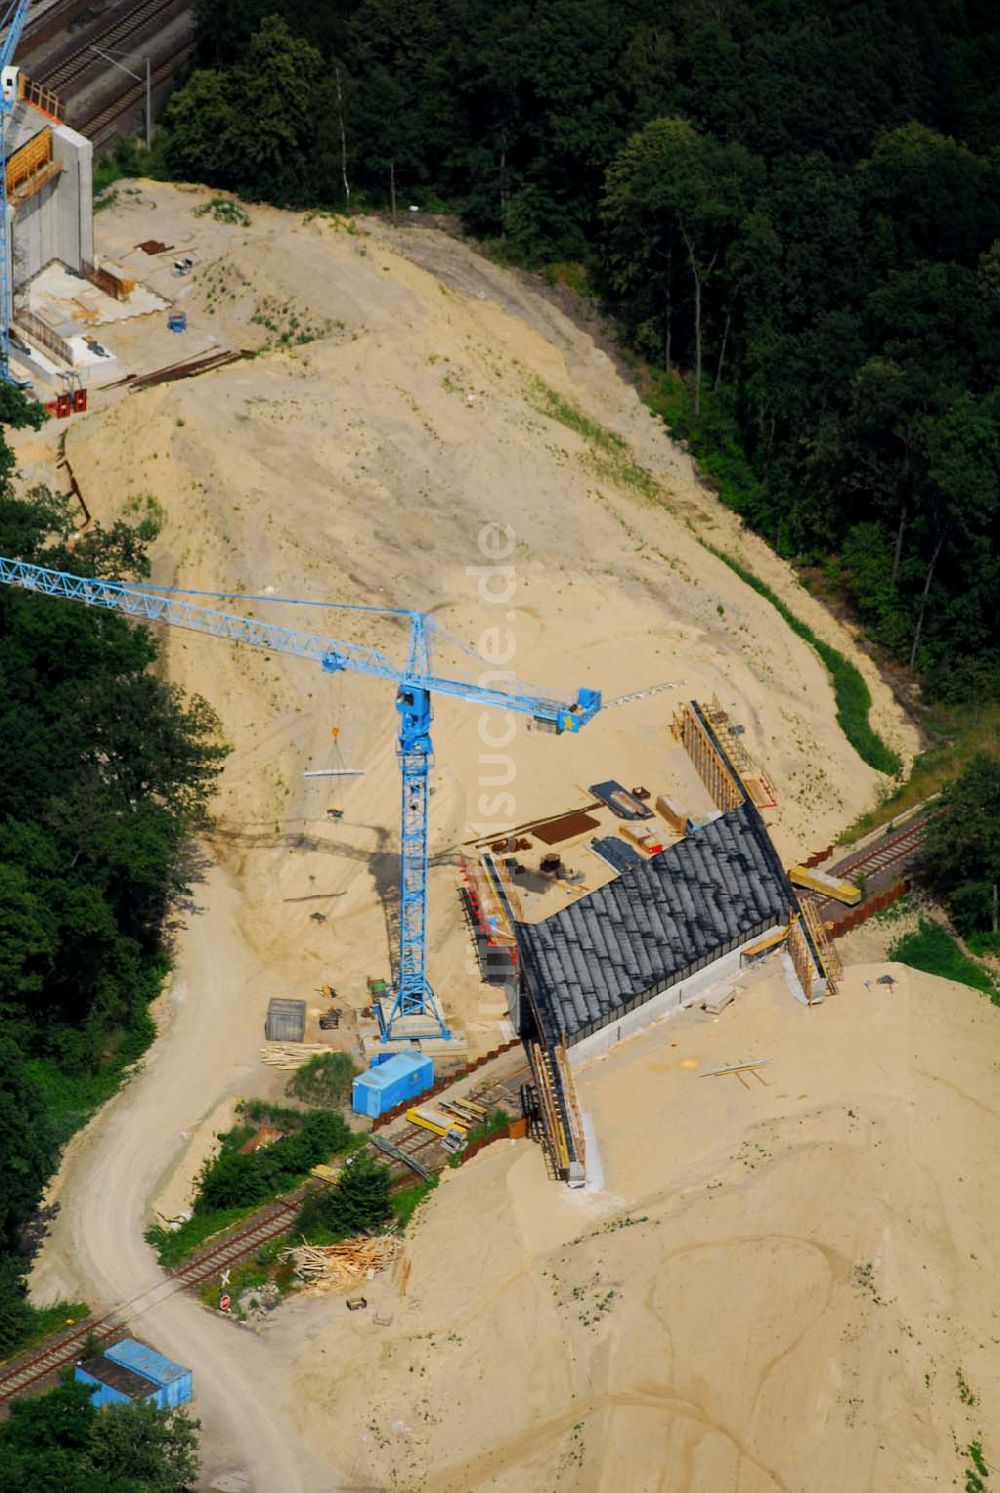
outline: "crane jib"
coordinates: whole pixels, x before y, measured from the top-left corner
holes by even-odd
[[[433,674],[430,669],[429,619],[421,612],[408,612],[411,634],[406,667],[400,668],[373,646],[343,642],[188,600],[190,593],[149,588],[71,574],[0,555],[0,583],[46,596],[70,600],[151,623],[160,622],[262,649],[308,658],[329,672],[353,671],[395,682],[398,719],[397,752],[401,774],[400,883],[400,928],[395,960],[392,1009],[387,1021],[379,1007],[379,1022],[383,1041],[406,1040],[421,1035],[450,1036],[426,973],[426,950],[429,774],[433,759],[431,695],[452,696],[483,707],[523,714],[554,733],[575,733],[601,710],[601,693],[582,687],[571,700],[516,689],[502,690]],[[343,611],[356,612],[354,605],[344,604]]]

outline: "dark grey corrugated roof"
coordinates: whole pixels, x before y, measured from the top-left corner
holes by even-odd
[[[108,1357],[104,1353],[82,1361],[79,1365],[81,1370],[100,1382],[136,1400],[146,1399],[157,1392],[160,1386],[135,1370]]]
[[[756,808],[747,802],[671,847],[624,871],[611,883],[537,924],[517,924],[517,940],[536,1010],[548,1040],[572,1039],[585,1027],[610,1021],[627,1002],[675,979],[693,964],[760,929],[786,920],[795,897]]]

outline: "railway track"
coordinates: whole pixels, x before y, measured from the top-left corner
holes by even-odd
[[[935,810],[927,810],[898,830],[850,854],[829,868],[830,874],[854,882],[861,880],[869,884],[878,879],[882,886],[901,876],[918,855],[926,826]],[[831,928],[845,922],[849,915],[842,903],[830,898],[815,898],[815,904],[820,917]]]
[[[105,29],[88,34],[86,40],[58,59],[53,66],[39,69],[36,80],[65,98],[72,90],[74,85],[85,73],[109,66],[91,49],[98,44],[106,51],[128,51],[127,43],[155,23],[178,10],[177,0],[144,0],[141,4],[132,7],[109,24]]]
[[[911,821],[900,830],[845,858],[833,868],[833,874],[847,878],[862,876],[869,878],[881,874],[894,867],[912,860],[919,851],[925,828],[931,817],[931,813],[925,813]]]
[[[117,132],[116,127],[122,116],[138,107],[145,107],[145,83],[132,83],[117,94],[114,101],[93,114],[80,118],[74,126],[90,139],[95,149],[99,149],[113,138]],[[151,87],[153,91],[168,81],[179,63],[191,54],[194,48],[194,42],[190,41],[177,48],[151,72]]]
[[[35,1388],[78,1361],[88,1340],[105,1343],[124,1333],[140,1317],[180,1291],[198,1287],[257,1252],[261,1246],[287,1233],[311,1184],[307,1184],[294,1193],[269,1205],[168,1273],[149,1290],[110,1310],[102,1311],[51,1338],[36,1350],[0,1367],[0,1406],[29,1389]],[[436,1172],[448,1163],[436,1135],[411,1126],[411,1132],[395,1143]],[[510,1102],[531,1069],[522,1061],[500,1080],[488,1081],[474,1091],[484,1102]],[[414,1173],[401,1162],[394,1162],[393,1192],[413,1184]]]
[[[254,1253],[262,1246],[286,1232],[299,1208],[303,1196],[299,1193],[272,1205],[247,1221],[244,1226],[203,1250],[168,1274],[150,1290],[49,1340],[35,1352],[18,1359],[0,1370],[0,1405],[36,1386],[77,1362],[88,1339],[106,1342],[119,1335],[141,1316],[179,1291],[199,1286]]]

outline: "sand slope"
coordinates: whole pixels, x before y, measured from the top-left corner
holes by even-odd
[[[989,1361],[994,1266],[987,1203],[996,1150],[991,1013],[966,993],[923,981],[871,1000],[853,974],[843,999],[806,1013],[776,980],[711,1027],[662,1027],[590,1070],[581,1085],[603,1145],[608,1196],[572,1195],[548,1182],[536,1149],[501,1145],[447,1180],[413,1240],[411,1285],[387,1329],[333,1301],[292,1303],[245,1352],[241,1336],[182,1301],[149,1323],[168,1349],[202,1363],[208,1474],[245,1464],[259,1493],[340,1483],[434,1489],[883,1489],[942,1486],[958,1469],[950,1434],[967,1439],[978,1413],[955,1398],[958,1366],[995,1419],[997,1389]],[[599,686],[610,696],[669,681],[675,688],[599,717],[579,738],[556,740],[446,700],[437,708],[430,917],[431,969],[448,1014],[476,1048],[493,1044],[502,1012],[471,966],[455,893],[455,853],[469,835],[579,805],[588,784],[611,775],[702,806],[702,787],[667,735],[675,697],[720,695],[779,786],[775,836],[786,857],[817,849],[870,800],[879,783],[838,731],[829,681],[813,653],[696,536],[740,551],[823,634],[857,657],[872,685],[878,725],[905,755],[915,741],[852,640],[796,587],[787,570],[697,486],[689,465],[588,337],[530,289],[441,236],[252,209],[247,230],[196,215],[208,192],[140,182],[96,220],[100,249],[186,307],[190,330],[182,344],[157,320],[119,323],[106,340],[141,369],[222,343],[262,354],[192,382],[98,396],[89,416],[19,441],[25,480],[50,480],[59,433],[93,513],[104,521],[156,501],[165,518],[153,555],[157,581],[212,590],[427,608],[453,636],[507,653],[520,678],[543,687]],[[144,1215],[169,1177],[173,1202],[225,1098],[256,1091],[254,1051],[269,995],[305,995],[331,979],[346,1004],[363,1004],[365,975],[389,973],[383,892],[394,880],[398,797],[391,688],[353,676],[331,679],[302,661],[173,632],[164,639],[164,671],[214,703],[231,743],[212,846],[227,875],[179,951],[183,1011],[139,1080],[71,1152],[58,1185],[64,1207],[38,1269],[40,1289],[73,1282],[102,1302],[143,1289],[156,1275],[139,1237]],[[777,1048],[782,1065],[769,1089],[723,1088],[676,1066],[683,1054],[708,1063]],[[285,607],[276,619],[402,653],[399,623]],[[133,248],[150,237],[195,254],[196,274],[181,284]],[[331,725],[344,763],[366,773],[339,792],[303,781],[303,768],[331,764]],[[481,534],[513,529],[512,573],[484,578]],[[440,665],[475,679],[485,666],[443,635]],[[975,1188],[948,1175],[957,1151],[968,1152]],[[94,1199],[121,1196],[120,1212],[100,1218]]]
[[[667,749],[674,698],[717,694],[746,728],[747,747],[766,762],[782,797],[773,832],[788,857],[818,849],[874,796],[879,777],[860,762],[835,723],[832,690],[820,662],[764,602],[698,543],[695,530],[740,549],[819,629],[857,656],[871,679],[879,725],[905,755],[914,744],[889,695],[844,633],[694,480],[690,465],[589,338],[537,294],[442,235],[252,209],[249,230],[196,215],[209,193],[150,183],[129,189],[97,220],[104,252],[186,306],[190,330],[182,347],[155,318],[117,324],[109,341],[141,367],[198,351],[207,341],[272,350],[212,375],[136,394],[100,395],[93,415],[68,427],[66,449],[93,512],[106,520],[151,495],[166,517],[154,554],[157,581],[208,589],[425,608],[456,638],[484,646],[527,682],[547,690],[597,686],[609,697],[668,681],[676,688],[601,717],[577,740],[555,741],[519,725],[508,748],[504,722],[447,699],[437,706],[431,940],[438,989],[475,1044],[495,1036],[495,1005],[468,968],[454,888],[453,857],[463,838],[580,804],[587,784],[610,775],[691,800],[702,791],[684,757]],[[248,891],[256,950],[291,987],[313,989],[330,976],[348,999],[361,1001],[365,974],[388,972],[381,888],[394,881],[398,799],[391,687],[351,675],[332,681],[307,663],[171,633],[164,646],[170,676],[212,700],[235,748],[220,792],[218,849]],[[401,625],[349,614],[247,604],[256,614],[381,646],[402,658]],[[330,725],[340,728],[340,762],[368,773],[340,791],[302,781],[302,769],[331,764]],[[181,283],[132,246],[149,235],[195,254],[196,272]],[[513,530],[509,570],[484,577],[480,534]],[[443,637],[437,648],[441,667],[475,679],[486,667]],[[579,411],[631,444],[620,444],[579,419]],[[282,350],[275,341],[315,333],[319,339]],[[323,817],[331,802],[345,809],[336,827]]]
[[[586,1070],[579,1087],[601,1139],[608,1194],[580,1199],[546,1183],[537,1150],[501,1143],[456,1175],[434,1199],[413,1242],[411,1282],[387,1330],[335,1320],[308,1355],[300,1379],[303,1433],[367,1484],[455,1493],[468,1489],[681,1490],[693,1493],[879,1493],[948,1487],[960,1468],[956,1449],[984,1431],[988,1459],[1000,1401],[996,1319],[1000,1303],[995,1188],[1000,1175],[1000,1018],[968,989],[891,966],[897,986],[864,988],[885,966],[852,969],[844,994],[812,1013],[791,1005],[780,977],[765,976],[716,1022],[691,1015],[659,1025]],[[752,1056],[774,1056],[766,1086],[697,1076],[699,1069]],[[977,1402],[964,1404],[958,1376]]]

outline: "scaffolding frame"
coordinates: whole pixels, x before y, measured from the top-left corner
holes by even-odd
[[[814,998],[814,985],[817,965],[802,925],[800,914],[792,914],[788,929],[787,947],[796,973],[804,993],[807,1005],[817,1003]]]
[[[701,708],[731,765],[735,770],[751,799],[758,809],[769,809],[778,807],[777,790],[767,771],[753,760],[738,735],[734,733],[729,715],[723,708],[717,696],[713,696],[711,702]]]
[[[827,981],[827,989],[830,994],[837,993],[839,981],[843,978],[843,965],[830,937],[825,923],[819,913],[817,906],[811,899],[800,897],[799,902],[805,922],[812,937],[816,953]]]
[[[695,701],[682,703],[673,715],[672,733],[676,741],[683,745],[715,804],[725,813],[737,808],[744,802],[744,791],[720,748],[713,739]]]

